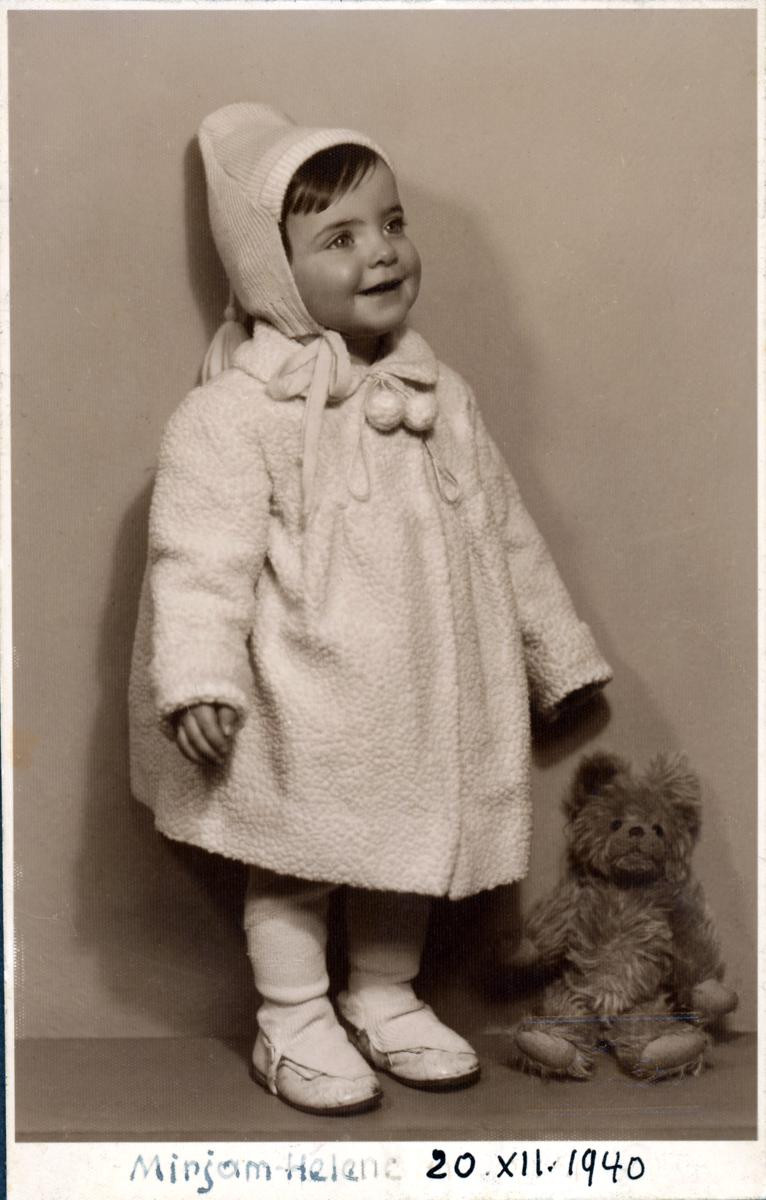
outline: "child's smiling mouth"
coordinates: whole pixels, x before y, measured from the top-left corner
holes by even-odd
[[[371,295],[384,294],[398,288],[402,284],[402,279],[396,279],[380,283],[368,288],[360,290],[358,294],[363,295]]]

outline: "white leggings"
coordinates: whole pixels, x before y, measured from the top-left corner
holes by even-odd
[[[244,927],[257,990],[263,999],[282,1005],[300,1004],[326,994],[329,984],[326,962],[328,897],[337,884],[310,881],[277,874],[258,867],[250,867],[245,905]],[[431,903],[429,896],[349,889],[346,913],[348,940],[349,977],[348,988],[350,992],[409,983],[418,973]]]

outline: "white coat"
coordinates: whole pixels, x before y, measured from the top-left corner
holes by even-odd
[[[393,337],[389,353],[369,368],[355,367],[354,392],[323,410],[312,512],[303,522],[301,484],[303,399],[271,400],[264,386],[295,349],[295,343],[262,322],[236,354],[234,367],[189,395],[172,417],[164,437],[151,510],[149,563],[141,603],[130,688],[132,781],[136,796],[154,809],[157,827],[168,836],[286,874],[371,888],[460,897],[519,879],[526,871],[531,828],[529,786],[529,702],[550,714],[571,691],[611,678],[587,627],[577,619],[567,592],[462,379],[437,361],[421,336],[406,328]],[[228,703],[240,717],[233,748],[225,766],[198,766],[185,759],[167,733],[173,712],[200,701]],[[431,432],[377,431],[364,421],[365,396],[377,385],[435,399],[438,412]]]

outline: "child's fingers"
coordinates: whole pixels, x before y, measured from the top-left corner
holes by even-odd
[[[225,704],[218,705],[218,717],[220,726],[225,737],[228,739],[235,730],[237,722],[237,714],[235,709],[230,706]]]
[[[176,728],[176,741],[179,748],[186,758],[200,766],[202,759],[190,742],[182,719],[179,719]]]
[[[225,756],[230,748],[230,743],[225,734],[224,727],[224,715],[211,706],[200,706],[193,712],[202,735],[219,758]]]
[[[202,755],[203,759],[214,762],[220,762],[222,757],[221,753],[213,742],[208,739],[205,730],[208,724],[206,718],[208,714],[207,706],[200,706],[193,710],[188,711],[184,716],[183,723],[190,742],[198,753]]]

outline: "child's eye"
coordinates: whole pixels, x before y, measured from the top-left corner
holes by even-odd
[[[610,830],[616,831],[620,829],[623,824],[623,820],[616,818],[611,821],[610,826]]]
[[[345,248],[353,244],[353,238],[350,232],[344,231],[335,235],[328,244],[328,248]]]
[[[396,235],[403,232],[407,223],[403,216],[398,216],[391,219],[386,226],[386,232]]]

